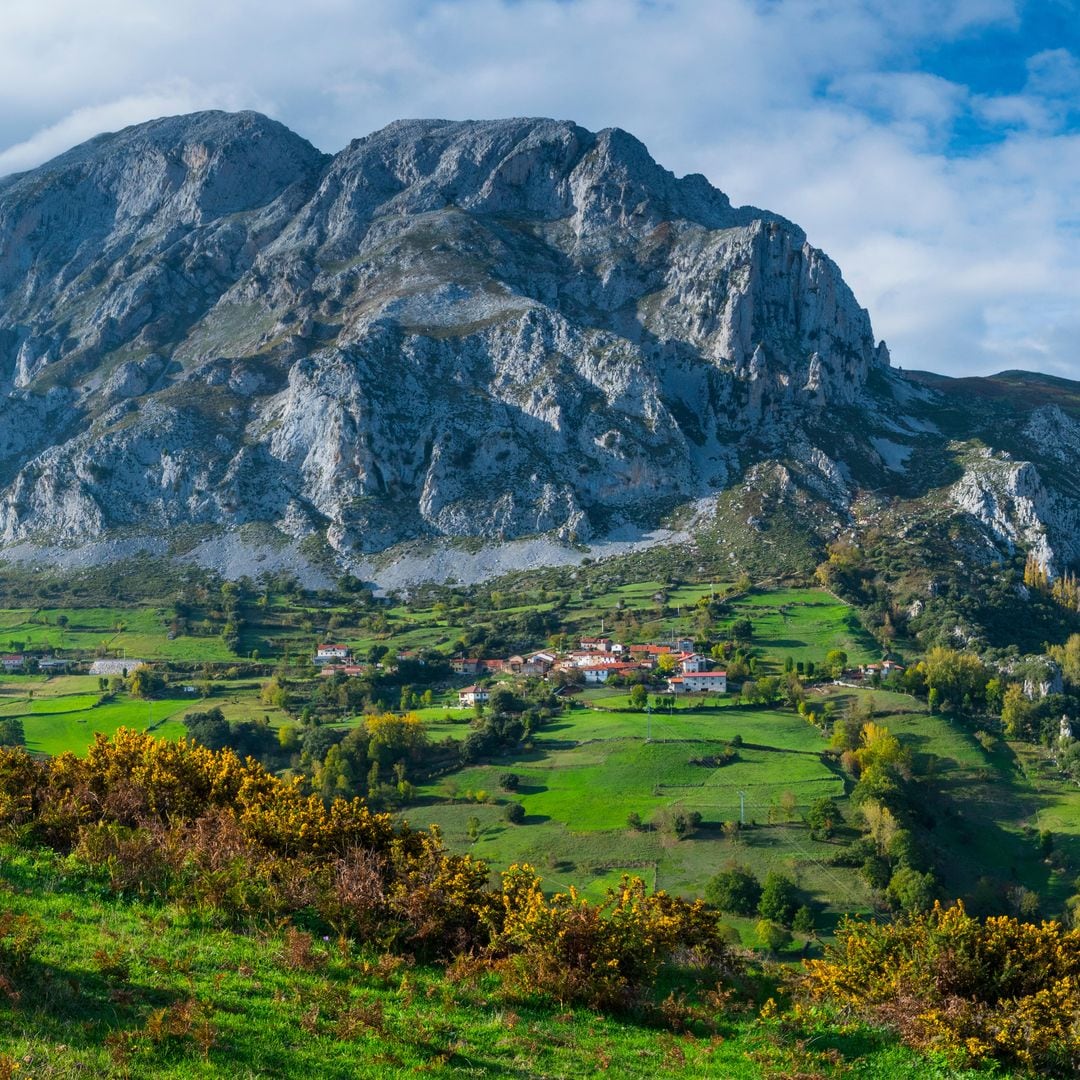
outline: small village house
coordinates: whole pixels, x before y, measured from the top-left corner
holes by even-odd
[[[486,704],[490,696],[488,690],[478,685],[471,685],[458,691],[459,707],[473,707],[478,704]]]

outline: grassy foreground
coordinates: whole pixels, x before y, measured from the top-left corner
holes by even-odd
[[[403,1077],[415,1075],[482,1077],[680,1076],[738,1078],[812,1076],[867,1078],[988,1076],[988,1072],[960,1071],[904,1047],[883,1032],[821,1018],[764,1015],[758,1001],[718,1006],[713,1022],[661,1028],[589,1011],[509,998],[494,975],[431,968],[344,942],[308,936],[290,927],[226,929],[214,915],[115,897],[78,863],[47,850],[0,848],[0,910],[39,920],[42,939],[20,976],[18,997],[0,1000],[0,1076],[59,1077]]]

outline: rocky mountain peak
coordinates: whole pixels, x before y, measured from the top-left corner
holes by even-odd
[[[831,405],[853,404],[889,359],[834,263],[783,217],[731,202],[699,175],[676,179],[631,134],[545,119],[398,121],[328,157],[281,125],[255,114],[201,113],[160,120],[94,139],[43,166],[0,183],[0,394],[0,534],[6,541],[261,521],[297,536],[319,531],[340,551],[372,550],[408,536],[557,534],[583,537],[628,521],[654,520],[668,508],[719,489],[747,466],[746,444],[774,452],[787,431]]]

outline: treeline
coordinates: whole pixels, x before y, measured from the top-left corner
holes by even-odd
[[[439,773],[513,749],[523,743],[561,710],[560,702],[544,684],[534,684],[522,695],[506,687],[495,688],[483,713],[455,715],[468,729],[462,738],[431,739],[423,722],[414,712],[369,711],[351,728],[331,727],[313,721],[286,724],[275,730],[266,719],[228,722],[219,708],[195,712],[184,717],[190,739],[211,750],[231,749],[242,757],[252,756],[271,770],[293,769],[303,777],[307,789],[327,800],[363,796],[373,807],[400,808],[414,799],[416,783]],[[273,681],[269,685],[271,696],[281,686]]]

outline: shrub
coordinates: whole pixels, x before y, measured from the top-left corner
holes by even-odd
[[[1080,1056],[1080,1029],[1076,1022],[1077,987],[1080,982],[1080,930],[1067,931],[1055,921],[1036,925],[1005,917],[991,917],[982,922],[969,916],[961,903],[947,909],[936,903],[930,911],[892,924],[844,920],[823,959],[808,961],[796,984],[807,998],[840,1004],[875,1023],[887,1022],[912,1046],[943,1049],[966,1059],[996,1058],[1043,1074],[1070,1074]]]
[[[770,919],[763,918],[755,925],[755,933],[761,945],[774,953],[792,942],[792,935],[785,927]]]
[[[574,889],[548,899],[540,888],[541,881],[529,865],[513,866],[503,876],[503,927],[493,944],[493,950],[504,957],[499,966],[510,992],[526,999],[538,993],[562,1003],[580,1003],[595,1008],[626,1008],[632,1006],[656,977],[662,965],[678,951],[693,950],[699,961],[716,970],[731,971],[737,966],[715,921],[701,901],[690,903],[660,892],[649,894],[641,880],[624,876],[620,887],[609,889],[603,902],[594,904],[582,899]]]
[[[515,825],[519,825],[523,823],[526,816],[524,807],[521,803],[515,802],[511,802],[506,805],[504,812],[505,819],[510,823]]]
[[[0,991],[14,1001],[19,997],[18,982],[41,938],[43,929],[39,921],[25,915],[18,915],[4,910],[0,915]]]

